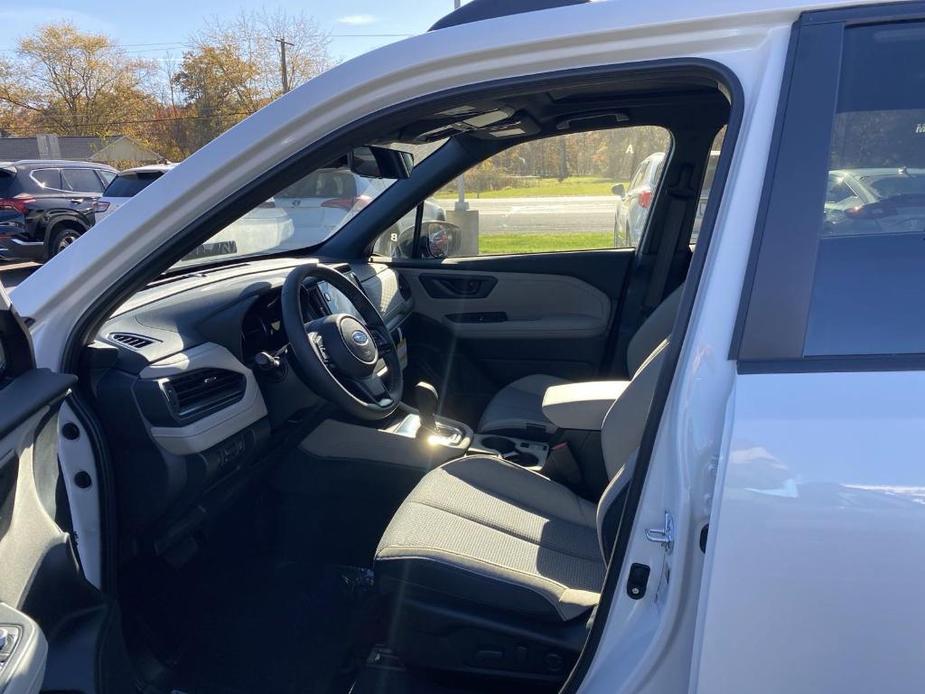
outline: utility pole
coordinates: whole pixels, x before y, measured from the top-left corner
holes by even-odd
[[[293,43],[286,41],[285,36],[274,39],[280,44],[280,65],[282,90],[284,94],[290,91],[287,63],[287,47],[294,47]]]

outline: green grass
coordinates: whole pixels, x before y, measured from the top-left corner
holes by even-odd
[[[560,181],[554,178],[545,178],[537,179],[535,185],[524,187],[514,187],[497,190],[478,192],[470,191],[466,196],[478,199],[495,199],[529,197],[547,197],[612,195],[612,187],[616,182],[610,179],[595,177],[571,177]],[[455,189],[447,188],[438,192],[434,197],[438,199],[455,199],[457,195]]]
[[[578,232],[574,233],[527,233],[505,234],[488,234],[480,236],[479,241],[480,254],[484,255],[545,252],[612,248],[614,240],[612,232]]]

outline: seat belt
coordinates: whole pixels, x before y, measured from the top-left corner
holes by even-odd
[[[666,285],[668,281],[671,267],[677,253],[680,236],[683,228],[689,200],[695,194],[690,184],[693,168],[689,165],[684,165],[679,173],[679,184],[668,191],[670,198],[661,240],[651,278],[643,304],[643,321],[664,299]]]
[[[658,248],[654,255],[648,281],[643,288],[642,282],[637,284],[636,279],[644,280],[643,276],[631,280],[618,330],[618,335],[610,366],[610,374],[624,373],[626,367],[625,362],[628,345],[633,336],[646,319],[663,300],[672,265],[676,256],[689,200],[695,194],[690,184],[693,169],[690,165],[684,165],[679,172],[677,185],[665,189],[666,194],[670,196],[663,229]],[[633,313],[632,319],[628,320],[629,312]]]

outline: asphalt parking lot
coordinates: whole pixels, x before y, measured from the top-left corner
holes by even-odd
[[[33,272],[40,266],[35,263],[0,263],[0,282],[7,291],[11,291],[29,276]]]

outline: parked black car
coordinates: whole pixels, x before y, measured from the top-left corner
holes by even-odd
[[[88,162],[42,160],[24,160],[0,164],[0,210],[14,210],[24,216],[24,230],[10,233],[9,227],[0,230],[0,259],[45,261],[70,244],[93,225],[93,203],[118,172],[110,166]]]

